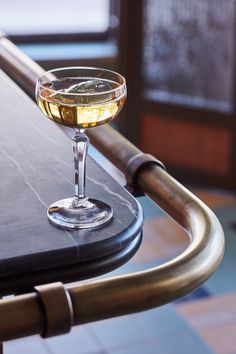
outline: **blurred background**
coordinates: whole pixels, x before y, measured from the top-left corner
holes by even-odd
[[[2,31],[27,54],[46,69],[71,65],[91,65],[112,68],[123,73],[127,77],[129,98],[124,113],[116,122],[121,132],[137,145],[164,160],[170,171],[183,180],[211,184],[232,190],[236,190],[235,136],[236,132],[235,103],[235,0],[186,0],[145,0],[141,1],[95,0],[80,1],[70,0],[61,3],[43,0],[34,4],[29,0],[16,1],[16,0],[1,3],[0,22]]]
[[[128,85],[128,97],[125,108],[115,123],[116,128],[144,151],[152,154],[165,163],[169,172],[189,188],[211,207],[222,223],[226,238],[226,253],[221,265],[213,277],[194,293],[172,304],[144,313],[101,322],[74,329],[69,335],[46,340],[36,337],[6,343],[6,353],[38,353],[59,354],[67,352],[82,354],[196,354],[236,354],[236,282],[235,277],[236,263],[235,259],[236,245],[236,101],[235,86],[236,78],[236,52],[235,47],[236,29],[236,0],[226,0],[68,0],[64,2],[42,0],[38,2],[12,0],[1,4],[0,21],[2,31],[24,52],[46,69],[65,66],[80,65],[110,68],[120,72],[126,77]],[[137,255],[117,272],[125,272],[144,269],[153,264],[159,264],[181,252],[187,244],[187,238],[183,231],[145,197],[140,199],[146,217],[144,227],[144,242]]]

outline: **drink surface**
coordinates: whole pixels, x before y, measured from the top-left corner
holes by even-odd
[[[93,127],[104,124],[110,121],[118,114],[122,107],[126,98],[125,91],[119,90],[120,84],[110,80],[91,78],[74,78],[63,78],[46,83],[43,84],[39,89],[37,95],[38,105],[47,117],[59,124],[75,128],[86,128]]]

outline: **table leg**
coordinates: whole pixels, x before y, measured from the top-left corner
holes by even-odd
[[[3,344],[4,343],[0,342],[0,354],[3,354]]]

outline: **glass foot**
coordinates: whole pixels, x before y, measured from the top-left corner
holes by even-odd
[[[49,207],[47,213],[50,222],[61,228],[68,229],[73,229],[92,228],[97,227],[106,223],[111,219],[113,215],[113,211],[111,207],[105,203],[101,201],[93,199],[88,198],[80,201],[74,198],[68,198],[56,202]]]

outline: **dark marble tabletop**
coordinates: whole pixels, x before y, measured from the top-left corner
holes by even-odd
[[[92,261],[119,252],[131,243],[140,233],[142,225],[142,211],[136,200],[122,187],[116,182],[89,156],[87,163],[87,195],[103,200],[112,206],[114,210],[114,216],[112,222],[98,229],[67,231],[52,226],[48,221],[46,214],[47,207],[54,201],[72,196],[74,191],[73,184],[73,159],[70,141],[60,127],[44,117],[39,109],[1,70],[0,73],[0,203],[0,278],[25,274],[70,265]]]

